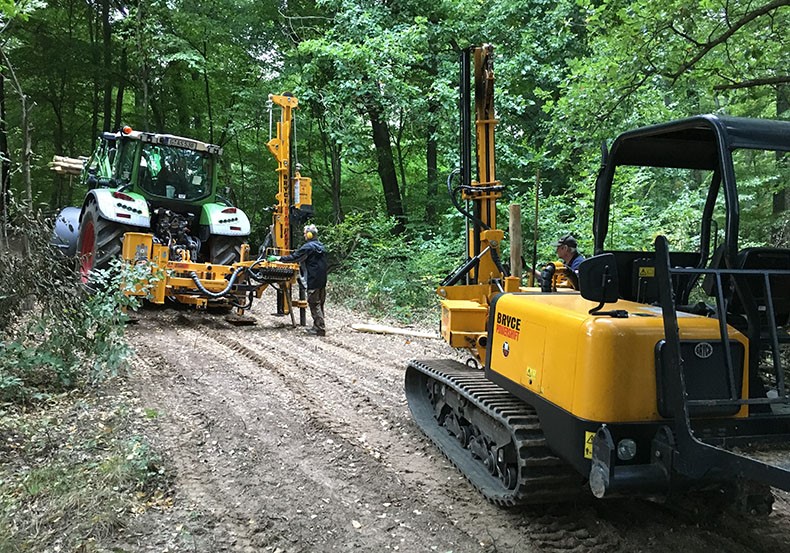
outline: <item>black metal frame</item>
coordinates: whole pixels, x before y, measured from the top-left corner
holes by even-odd
[[[744,478],[788,490],[790,486],[790,467],[772,464],[726,448],[743,444],[787,445],[790,441],[790,415],[757,412],[757,407],[779,404],[790,405],[790,396],[785,392],[784,371],[779,354],[779,335],[775,324],[762,325],[767,327],[779,398],[758,397],[742,398],[733,385],[730,389],[730,397],[713,400],[689,400],[683,369],[677,311],[671,285],[672,275],[686,274],[697,275],[712,274],[716,280],[716,302],[721,340],[726,353],[724,370],[729,371],[730,382],[734,384],[735,378],[727,316],[727,299],[724,292],[724,285],[728,279],[741,280],[745,277],[763,276],[765,289],[765,306],[769,321],[774,321],[774,308],[769,277],[790,275],[790,271],[780,270],[761,271],[740,269],[696,269],[672,267],[669,260],[669,247],[665,237],[659,236],[656,240],[656,278],[658,279],[665,334],[665,359],[668,364],[667,399],[674,414],[672,468],[674,472],[693,478],[713,474],[721,478]],[[719,422],[694,423],[689,414],[689,408],[695,405],[747,405],[750,411],[748,418],[734,418]],[[759,322],[754,320],[757,308],[746,312],[749,330],[746,334],[751,344],[748,371],[757,371],[753,364],[758,358],[761,335]],[[704,425],[717,427],[714,433]],[[742,300],[745,294],[738,290]]]

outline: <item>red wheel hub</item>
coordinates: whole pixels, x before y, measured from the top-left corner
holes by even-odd
[[[84,222],[84,233],[82,239],[80,254],[80,267],[79,265],[80,278],[83,283],[88,283],[89,273],[93,267],[94,263],[95,247],[96,242],[95,237],[95,230],[93,222],[89,220]]]

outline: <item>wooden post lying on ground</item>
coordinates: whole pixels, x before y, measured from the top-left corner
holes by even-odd
[[[442,338],[438,334],[388,326],[370,323],[364,324],[358,324],[356,323],[351,325],[351,328],[359,332],[364,332],[382,334],[392,334],[416,337],[438,339]]]

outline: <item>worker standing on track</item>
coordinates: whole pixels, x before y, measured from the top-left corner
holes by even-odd
[[[307,300],[313,320],[313,327],[307,330],[308,335],[325,336],[326,332],[324,316],[324,306],[326,295],[327,272],[326,247],[318,240],[318,229],[313,223],[304,227],[304,235],[305,243],[290,255],[282,256],[269,256],[268,261],[292,262],[301,263],[306,278]]]

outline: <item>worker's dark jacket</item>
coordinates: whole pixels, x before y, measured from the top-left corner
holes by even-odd
[[[297,262],[301,264],[306,273],[306,287],[310,290],[325,288],[327,281],[327,272],[326,249],[317,239],[313,239],[306,242],[292,254],[286,256],[282,256],[279,260],[282,262]]]

